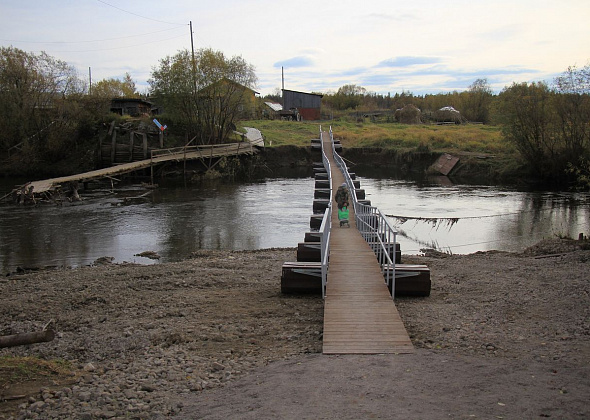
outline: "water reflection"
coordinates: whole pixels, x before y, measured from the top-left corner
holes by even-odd
[[[421,248],[430,247],[452,253],[469,253],[488,250],[518,251],[543,239],[564,236],[576,238],[580,232],[590,233],[590,195],[577,193],[525,192],[501,187],[429,184],[387,179],[361,178],[361,184],[365,189],[368,199],[385,214],[410,218],[402,224],[403,219],[392,217],[391,221],[400,231],[400,241],[403,253],[419,253]],[[435,223],[431,220],[415,220],[419,218],[458,218],[456,223],[445,223],[443,219]]]
[[[146,251],[155,251],[162,257],[160,261],[172,261],[184,258],[199,249],[230,249],[237,250],[279,247],[293,247],[304,239],[304,232],[309,229],[309,218],[312,208],[314,182],[312,178],[286,180],[278,179],[248,184],[226,183],[219,181],[205,182],[185,189],[176,185],[164,186],[156,190],[144,200],[133,200],[134,205],[120,205],[122,196],[137,196],[144,191],[120,191],[118,195],[98,200],[87,200],[78,204],[59,207],[50,205],[37,208],[0,205],[0,266],[3,272],[13,271],[16,267],[57,266],[78,266],[90,264],[98,258],[105,256],[114,257],[116,262],[128,261],[148,264],[154,261],[134,255]]]

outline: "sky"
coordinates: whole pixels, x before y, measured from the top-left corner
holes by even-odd
[[[109,78],[122,79],[127,71],[141,92],[146,92],[152,69],[164,58],[184,49],[191,50],[191,33],[189,23],[192,22],[194,49],[211,48],[229,57],[240,56],[254,67],[258,80],[256,90],[264,96],[282,88],[282,74],[285,89],[319,93],[336,92],[339,87],[351,84],[364,87],[367,91],[385,95],[406,92],[421,95],[466,90],[476,79],[486,79],[495,93],[515,82],[551,81],[572,66],[580,67],[590,64],[590,0],[453,0],[443,1],[421,0],[307,0],[289,1],[267,0],[125,0],[0,0],[0,46],[11,46],[36,54],[42,51],[75,67],[82,78],[94,82]]]

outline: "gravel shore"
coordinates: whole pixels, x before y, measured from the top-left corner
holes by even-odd
[[[9,276],[0,281],[1,335],[36,331],[53,318],[58,336],[51,342],[0,350],[0,356],[30,356],[71,361],[73,375],[32,383],[0,383],[0,419],[39,419],[292,418],[588,418],[590,414],[590,253],[579,241],[550,240],[518,253],[490,252],[452,256],[427,251],[424,256],[403,256],[404,262],[427,264],[431,268],[432,292],[429,298],[396,298],[396,304],[416,349],[415,355],[321,356],[323,303],[320,297],[281,295],[280,290],[281,264],[295,259],[295,249],[274,249],[236,252],[202,251],[186,261],[146,266],[106,264],[71,270],[55,270]],[[318,386],[326,391],[317,399]],[[395,405],[390,394],[398,395]]]

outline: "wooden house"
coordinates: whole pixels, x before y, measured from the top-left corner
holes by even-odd
[[[148,101],[142,99],[136,98],[115,98],[111,100],[111,106],[110,111],[114,113],[118,114],[122,116],[127,115],[134,117],[145,115],[151,115],[152,103]]]

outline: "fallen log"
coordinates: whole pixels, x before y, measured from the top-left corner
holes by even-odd
[[[0,401],[10,401],[22,399],[27,397],[28,396],[23,394],[21,395],[16,395],[0,396]]]
[[[52,341],[55,337],[55,331],[52,325],[52,321],[46,325],[42,331],[38,331],[34,332],[17,334],[4,336],[0,336],[0,348],[11,347],[36,343]]]

